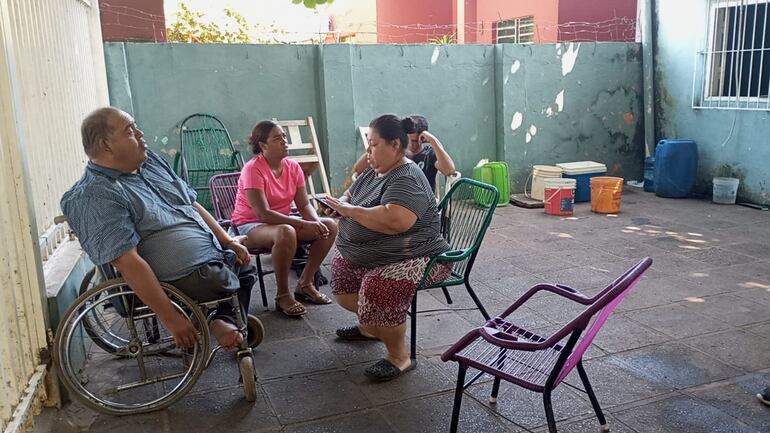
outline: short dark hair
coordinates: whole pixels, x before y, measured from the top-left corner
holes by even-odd
[[[87,156],[91,158],[95,157],[98,144],[100,140],[108,138],[113,132],[112,128],[109,122],[111,116],[121,112],[117,108],[111,107],[102,107],[91,112],[83,121],[81,125],[81,137],[84,150]]]
[[[278,124],[271,120],[264,120],[259,122],[253,127],[249,141],[252,152],[256,155],[261,153],[262,149],[259,145],[260,142],[267,142],[270,133]]]
[[[407,135],[410,132],[406,132],[413,126],[410,118],[400,118],[394,114],[383,114],[372,120],[369,126],[371,129],[376,130],[379,136],[388,141],[399,140],[400,147],[401,151],[406,149],[409,141]]]
[[[429,127],[427,119],[421,115],[413,115],[409,116],[412,120],[415,128],[415,133],[420,134],[425,131],[428,131]]]

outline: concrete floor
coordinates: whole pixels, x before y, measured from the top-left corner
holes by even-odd
[[[642,257],[651,256],[655,264],[621,304],[587,352],[586,369],[614,432],[770,432],[770,408],[761,405],[753,395],[770,384],[770,213],[737,206],[719,206],[705,201],[664,199],[626,187],[620,215],[593,215],[588,204],[577,204],[574,218],[561,218],[510,206],[498,209],[471,277],[475,288],[489,312],[498,313],[536,282],[558,282],[589,291],[603,286]],[[242,397],[234,358],[219,355],[188,395],[167,410],[151,414],[118,418],[97,414],[74,402],[59,410],[47,409],[36,418],[35,432],[228,432],[447,432],[456,372],[455,363],[444,363],[437,357],[468,330],[483,323],[463,289],[455,287],[453,307],[466,310],[429,312],[419,315],[419,368],[388,384],[370,383],[363,374],[364,367],[384,354],[379,343],[337,341],[333,333],[336,327],[352,324],[355,318],[336,305],[309,307],[310,313],[297,321],[271,311],[259,314],[267,330],[266,340],[255,351],[259,379],[257,403],[249,404]],[[491,384],[485,381],[469,388],[463,401],[460,431],[483,432],[545,431],[541,396],[504,383],[496,407],[486,403]],[[559,432],[599,431],[586,395],[562,385],[554,393],[554,406]],[[526,305],[518,318],[546,335],[571,319],[578,310],[547,296]],[[446,309],[441,292],[419,294],[420,310]],[[580,383],[574,371],[566,382]]]

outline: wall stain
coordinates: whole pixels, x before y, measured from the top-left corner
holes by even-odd
[[[639,47],[635,46],[628,46],[626,50],[626,62],[630,62],[634,63],[642,61],[642,51]]]
[[[655,136],[660,138],[676,136],[676,130],[666,130],[667,127],[675,124],[672,114],[676,112],[676,100],[668,91],[667,86],[659,84],[666,82],[664,80],[665,70],[656,63],[654,74],[654,80],[658,84],[655,89],[654,96],[654,114]]]

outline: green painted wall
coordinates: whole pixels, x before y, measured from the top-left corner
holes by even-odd
[[[608,174],[631,179],[641,179],[644,144],[642,102],[641,50],[639,44],[611,43],[576,43],[572,44],[538,45],[526,46],[507,44],[500,46],[497,58],[498,94],[502,95],[501,122],[498,126],[502,140],[501,147],[509,166],[514,190],[521,190],[532,165],[588,160],[607,164]]]
[[[366,125],[379,114],[386,111],[404,115],[421,114],[428,119],[431,131],[437,136],[453,158],[458,169],[467,176],[471,174],[471,168],[482,158],[496,159],[494,63],[494,47],[490,45],[435,46],[431,45],[363,45],[354,47],[352,63],[356,113],[355,120],[357,124]]]
[[[701,44],[707,39],[706,2],[699,0],[657,0],[655,14],[656,33],[654,82],[655,86],[655,110],[656,138],[679,138],[695,140],[698,146],[699,160],[697,190],[705,195],[711,195],[713,176],[731,176],[741,179],[737,200],[770,205],[770,148],[768,137],[770,133],[770,111],[745,111],[725,109],[693,109],[692,104],[694,62],[693,54],[704,49]],[[695,18],[683,20],[684,15]],[[696,76],[696,80],[701,80],[703,76]]]
[[[468,176],[480,158],[505,160],[510,164],[513,192],[522,190],[531,165],[590,159],[606,163],[613,173],[632,179],[641,179],[643,150],[640,48],[638,44],[612,43],[555,44],[526,46],[506,45],[336,45],[314,46],[144,44],[107,43],[105,47],[112,104],[132,112],[148,138],[148,143],[170,159],[178,147],[178,123],[188,114],[200,111],[215,114],[224,122],[242,152],[251,127],[258,120],[271,117],[286,119],[314,116],[333,190],[338,193],[350,182],[350,166],[364,150],[357,130],[383,111],[404,115],[419,113],[427,116],[433,132],[441,139],[463,173]],[[521,125],[511,125],[520,112]],[[563,91],[563,104],[557,103],[557,96]]]
[[[318,51],[316,46],[242,45],[126,43],[105,43],[105,54],[111,104],[125,110],[133,115],[144,132],[149,146],[171,161],[179,146],[179,124],[187,115],[199,112],[214,114],[226,125],[237,148],[249,157],[248,137],[256,121],[271,117],[297,119],[309,116],[319,120],[320,107],[317,75]]]

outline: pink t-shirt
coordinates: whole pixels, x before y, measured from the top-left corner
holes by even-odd
[[[305,180],[303,172],[299,164],[290,158],[283,158],[282,163],[282,171],[280,176],[276,177],[270,168],[264,156],[260,154],[248,161],[244,166],[238,181],[238,188],[233,212],[231,218],[234,224],[239,225],[252,222],[261,222],[249,203],[246,193],[247,189],[263,190],[270,209],[288,216],[298,188],[305,187]]]

